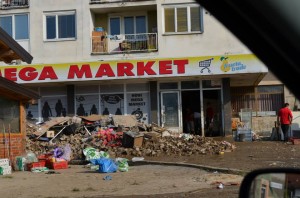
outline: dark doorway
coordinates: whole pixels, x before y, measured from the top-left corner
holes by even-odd
[[[222,118],[221,97],[221,90],[204,90],[203,93],[203,100],[204,118],[205,116],[204,122],[205,136],[221,136],[223,135],[222,124]]]
[[[199,89],[194,91],[183,91],[181,92],[182,100],[182,108],[183,132],[186,133],[201,135],[201,131],[200,106],[200,93]]]

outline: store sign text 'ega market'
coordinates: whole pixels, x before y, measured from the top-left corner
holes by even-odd
[[[77,79],[87,79],[92,78],[113,77],[136,76],[155,76],[160,75],[185,74],[185,67],[189,63],[188,59],[184,59],[180,60],[170,60],[150,61],[146,61],[136,62],[136,64],[129,62],[120,62],[116,63],[116,69],[109,63],[102,63],[95,67],[88,64],[70,64],[66,71],[66,75],[68,80]],[[23,81],[33,81],[54,80],[58,80],[61,73],[57,72],[56,73],[56,69],[62,71],[57,67],[44,65],[39,71],[37,68],[29,66],[20,68],[16,67],[10,68],[10,67],[1,69],[0,74],[1,76],[13,81],[17,81],[19,79]],[[153,67],[159,67],[156,69]]]

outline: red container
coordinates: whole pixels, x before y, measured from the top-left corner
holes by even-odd
[[[61,161],[57,162],[50,162],[49,166],[50,165],[48,168],[56,170],[57,169],[67,169],[68,167],[68,162],[66,161]]]
[[[45,160],[44,162],[42,161],[40,162],[36,162],[28,163],[27,166],[27,170],[30,171],[31,171],[32,168],[41,167],[45,167]]]
[[[38,160],[42,160],[40,161],[45,160],[46,160],[54,155],[50,154],[43,154],[38,156]]]
[[[299,145],[300,143],[300,138],[296,138],[292,137],[294,138],[290,138],[290,141],[295,145]]]

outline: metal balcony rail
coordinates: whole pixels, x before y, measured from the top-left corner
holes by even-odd
[[[107,3],[111,3],[115,2],[115,3],[130,2],[145,1],[154,1],[152,0],[90,0],[90,4],[96,4]]]
[[[0,5],[1,9],[9,9],[18,8],[25,7],[29,7],[29,0],[0,0]]]
[[[156,51],[158,50],[157,37],[157,33],[150,33],[134,34],[112,35],[107,35],[103,32],[96,36],[96,35],[92,36],[92,53],[120,53],[141,52],[149,52]]]

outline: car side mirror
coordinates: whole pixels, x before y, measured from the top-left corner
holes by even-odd
[[[267,198],[271,197],[292,198],[300,198],[300,169],[290,168],[273,168],[269,169],[261,169],[253,171],[247,174],[242,182],[240,187],[239,198]]]

